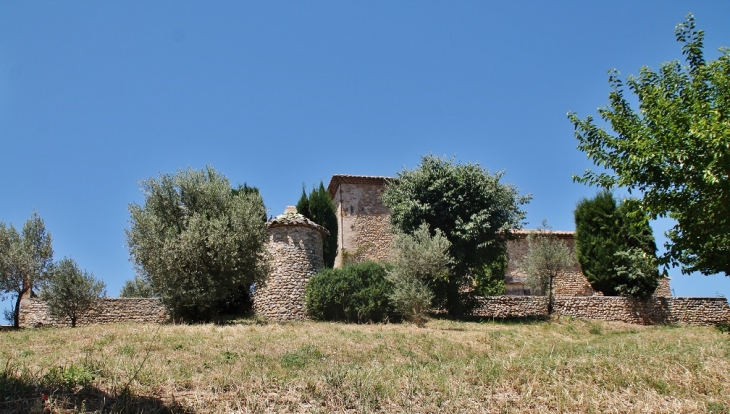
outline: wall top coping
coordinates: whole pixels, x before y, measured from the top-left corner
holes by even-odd
[[[389,182],[398,180],[396,178],[384,176],[364,176],[356,175],[337,174],[333,175],[327,188],[331,198],[334,200],[336,195],[337,188],[342,184],[364,184],[383,185],[383,186]]]
[[[329,231],[301,214],[297,213],[295,208],[293,212],[288,209],[285,213],[275,217],[268,221],[266,224],[268,229],[280,227],[305,227],[313,229],[321,233],[323,237],[329,236]]]
[[[509,232],[519,238],[525,238],[529,235],[534,232],[539,232],[535,229],[513,229]],[[570,239],[575,237],[575,231],[551,231],[552,234],[559,238]]]

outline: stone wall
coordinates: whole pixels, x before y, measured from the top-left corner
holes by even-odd
[[[645,302],[625,297],[558,297],[555,301],[554,310],[561,315],[567,315],[580,318],[616,321],[647,325],[670,323],[681,323],[693,325],[713,325],[730,322],[730,306],[725,298],[694,298],[672,297],[657,297]]]
[[[554,314],[562,316],[571,316],[576,318],[624,322],[629,323],[647,325],[679,323],[693,325],[715,325],[723,323],[730,323],[730,306],[725,298],[694,298],[672,297],[656,297],[644,302],[626,297],[616,297],[594,296],[589,297],[567,296],[557,296],[554,303]],[[533,317],[547,316],[547,298],[543,296],[500,296],[479,298],[480,305],[472,312],[473,316],[492,318]]]
[[[83,325],[127,322],[144,323],[161,323],[168,320],[168,316],[164,307],[159,299],[155,298],[105,298],[98,309],[80,317],[77,321],[77,325]],[[39,299],[24,299],[21,303],[19,319],[21,327],[51,326],[70,326],[70,320],[54,318],[49,314],[47,304]]]
[[[506,290],[507,295],[530,295],[529,289],[525,287],[524,279],[525,274],[518,268],[528,250],[527,236],[530,234],[531,230],[512,230],[515,238],[507,242],[508,254],[508,267],[505,274]],[[585,296],[602,295],[602,293],[594,290],[583,273],[576,259],[574,266],[565,273],[557,277],[554,282],[555,296]],[[569,248],[571,254],[575,255],[575,239],[574,232],[568,231],[554,231],[555,236]],[[661,279],[659,285],[654,293],[654,297],[671,297],[672,295],[668,277]]]
[[[519,318],[542,317],[547,315],[548,302],[546,296],[494,296],[490,297],[477,297],[479,305],[472,311],[472,316],[491,318]]]
[[[529,290],[525,287],[524,280],[525,275],[519,268],[520,264],[528,251],[527,235],[531,234],[529,230],[514,230],[512,232],[515,238],[507,241],[508,257],[508,266],[505,275],[507,295],[518,295],[529,294]],[[590,284],[583,274],[581,269],[576,260],[574,266],[567,272],[561,275],[554,280],[555,296],[590,296],[595,293]],[[560,231],[552,232],[559,240],[565,244],[573,255],[575,255],[575,245],[574,232]]]
[[[342,267],[346,259],[345,254],[359,261],[365,260],[382,261],[387,260],[393,236],[390,226],[390,211],[383,203],[381,198],[386,184],[389,179],[385,177],[378,177],[334,175],[328,187],[329,192],[336,207],[336,212],[339,225],[338,244],[338,254],[335,260],[335,267]]]
[[[268,223],[269,237],[267,249],[272,261],[270,274],[265,285],[256,287],[253,299],[255,312],[269,319],[279,321],[307,319],[304,301],[306,285],[310,278],[323,267],[323,234],[326,230],[288,208],[289,212],[274,219]]]

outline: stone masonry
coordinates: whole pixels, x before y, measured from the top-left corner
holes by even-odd
[[[383,204],[382,197],[386,184],[396,179],[390,177],[345,175],[335,174],[328,185],[328,191],[335,205],[339,227],[338,244],[338,254],[335,260],[335,267],[342,267],[347,257],[359,260],[387,261],[393,236],[390,226],[390,210]],[[514,238],[507,243],[509,261],[505,276],[506,294],[519,296],[531,294],[524,284],[524,274],[520,271],[519,266],[528,249],[527,238],[531,230],[512,230]],[[577,262],[573,267],[554,281],[555,294],[559,296],[583,296],[602,295],[593,290]],[[565,243],[571,252],[575,252],[574,231],[553,231],[558,239]],[[654,296],[671,296],[669,281],[666,277],[660,283]]]
[[[164,307],[159,299],[155,298],[106,298],[101,301],[99,308],[81,316],[77,321],[77,325],[101,324],[126,322],[143,323],[161,323],[168,320],[168,316]],[[19,318],[21,327],[52,326],[70,326],[70,320],[55,318],[50,315],[45,301],[38,299],[22,299]]]
[[[271,260],[271,268],[267,282],[264,286],[256,286],[254,297],[254,311],[268,319],[279,321],[307,319],[304,301],[306,284],[313,275],[323,268],[323,239],[328,234],[327,230],[296,212],[296,208],[289,206],[284,214],[274,218],[267,223],[269,234],[267,250]]]
[[[584,319],[615,321],[645,325],[681,323],[691,325],[714,325],[730,323],[730,306],[725,298],[691,298],[657,297],[644,301],[626,297],[584,296],[556,296],[554,304],[554,314]],[[547,317],[548,303],[546,296],[497,296],[478,298],[479,304],[472,312],[472,316],[487,318],[510,318]]]
[[[521,262],[528,251],[527,237],[531,231],[527,230],[513,230],[514,239],[507,242],[509,260],[505,278],[506,290],[508,295],[524,295],[529,293],[524,283],[524,274],[519,268]],[[580,267],[576,261],[575,265],[566,273],[561,275],[554,280],[555,296],[592,296],[594,292],[590,284],[583,274]],[[574,232],[564,231],[554,231],[553,233],[557,239],[566,245],[572,254],[575,254],[575,247]]]
[[[335,260],[335,267],[342,267],[346,256],[360,260],[384,261],[388,259],[389,250],[393,239],[393,235],[390,226],[390,211],[383,203],[381,197],[385,189],[386,183],[392,179],[386,177],[339,175],[333,175],[328,187],[329,194],[335,204],[337,217],[339,225],[338,244],[338,254]]]

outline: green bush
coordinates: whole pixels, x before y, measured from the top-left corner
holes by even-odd
[[[306,288],[305,299],[308,313],[311,318],[318,320],[354,322],[362,323],[371,321],[375,322],[399,319],[388,297],[393,288],[391,283],[386,279],[387,270],[385,265],[373,262],[365,262],[346,266],[340,269],[323,269],[310,279]]]

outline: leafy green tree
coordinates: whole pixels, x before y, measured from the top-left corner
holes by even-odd
[[[69,318],[72,327],[76,326],[79,317],[98,307],[102,298],[106,296],[106,286],[104,282],[98,280],[90,273],[84,270],[82,271],[74,260],[69,258],[64,258],[54,265],[47,283],[43,285],[40,296],[48,305],[49,310],[52,315],[61,318]]]
[[[312,318],[317,320],[355,322],[361,323],[371,321],[376,322],[397,319],[397,315],[392,304],[389,299],[389,295],[392,291],[392,284],[386,279],[387,269],[385,265],[373,262],[364,262],[333,269],[323,269],[309,280],[305,290],[305,302],[308,314]]]
[[[655,256],[648,254],[639,248],[633,248],[620,251],[615,254],[615,265],[614,270],[617,280],[623,281],[616,286],[616,291],[623,295],[630,296],[645,300],[651,297],[659,284],[660,275],[657,271],[657,260]]]
[[[423,327],[425,320],[425,314],[430,308],[434,295],[430,287],[436,281],[448,279],[450,259],[449,253],[450,243],[440,230],[436,230],[434,236],[431,236],[428,225],[424,223],[412,234],[398,233],[394,239],[391,252],[392,269],[388,274],[388,279],[393,285],[393,291],[389,296],[397,311],[419,327]]]
[[[12,226],[0,221],[0,291],[3,295],[8,294],[15,297],[15,303],[9,315],[15,327],[19,327],[19,319],[20,303],[24,295],[33,293],[33,287],[45,281],[53,260],[53,252],[51,244],[51,234],[46,232],[45,224],[35,210],[31,217],[24,225],[21,234]]]
[[[617,186],[639,191],[642,195],[641,207],[653,218],[668,216],[677,222],[667,233],[667,251],[661,261],[675,266],[681,264],[683,273],[698,271],[704,274],[730,272],[730,49],[720,48],[721,56],[716,60],[706,61],[703,54],[704,31],[696,29],[694,17],[690,13],[684,22],[675,28],[676,41],[683,43],[682,52],[686,60],[686,66],[676,61],[663,63],[658,72],[642,67],[638,77],[627,76],[625,83],[638,101],[638,109],[632,106],[624,91],[624,83],[615,69],[609,72],[610,93],[608,106],[598,109],[599,116],[612,128],[610,132],[596,125],[591,115],[582,120],[574,113],[567,114],[574,126],[579,148],[604,172],[587,171],[581,176],[572,178],[579,182],[609,188]]]
[[[489,264],[484,265],[481,269],[476,269],[474,273],[474,282],[476,293],[483,296],[497,296],[504,295],[506,291],[505,278],[505,273],[509,262],[506,254],[500,257],[496,260]]]
[[[330,197],[329,193],[325,188],[321,180],[318,188],[313,188],[308,197],[303,185],[302,194],[296,206],[299,213],[325,228],[329,231],[329,235],[323,242],[323,257],[325,267],[329,268],[333,267],[337,252],[338,225],[335,206]]]
[[[652,258],[649,262],[656,264],[656,246],[648,217],[641,209],[640,202],[635,199],[628,199],[618,204],[610,191],[604,190],[591,199],[584,199],[579,202],[574,213],[576,228],[576,250],[578,261],[584,274],[595,290],[601,291],[604,295],[611,296],[626,294],[644,298],[652,295],[657,286],[659,275],[655,265],[653,273],[645,271],[646,267],[641,267],[641,271],[617,272],[619,257],[623,258],[625,269],[632,269],[644,256]],[[640,280],[643,274],[647,280]],[[618,252],[623,252],[621,256],[617,256]],[[640,250],[644,255],[638,254]]]
[[[120,292],[120,297],[127,298],[150,298],[156,296],[153,291],[151,283],[146,279],[136,274],[132,280],[126,280]]]
[[[398,180],[387,186],[383,196],[384,204],[390,208],[392,225],[396,230],[410,235],[424,223],[428,224],[431,232],[441,230],[451,244],[449,254],[452,259],[449,275],[445,280],[434,283],[433,288],[436,304],[445,307],[452,316],[461,316],[469,306],[471,294],[466,292],[473,291],[473,278],[475,273],[498,260],[506,254],[506,242],[510,229],[521,228],[525,213],[520,206],[530,201],[530,196],[520,196],[513,185],[500,183],[503,172],[498,172],[493,175],[478,164],[458,164],[453,161],[430,155],[423,157],[419,166],[412,170],[404,170],[398,174]]]
[[[532,294],[548,296],[548,313],[552,315],[554,299],[554,280],[561,275],[569,271],[575,262],[575,258],[565,243],[557,238],[548,225],[546,219],[536,231],[530,233],[527,238],[528,250],[520,265],[521,269],[526,274],[526,283],[530,288]]]
[[[245,294],[252,283],[264,281],[268,273],[268,261],[265,254],[267,231],[263,220],[265,209],[258,191],[232,191],[230,183],[225,177],[209,166],[202,170],[185,169],[173,174],[166,174],[140,182],[145,196],[145,205],[130,204],[129,208],[131,215],[130,228],[126,230],[127,242],[131,256],[141,276],[151,282],[153,291],[158,294],[173,318],[181,318],[189,322],[217,320],[235,302],[246,299]]]

